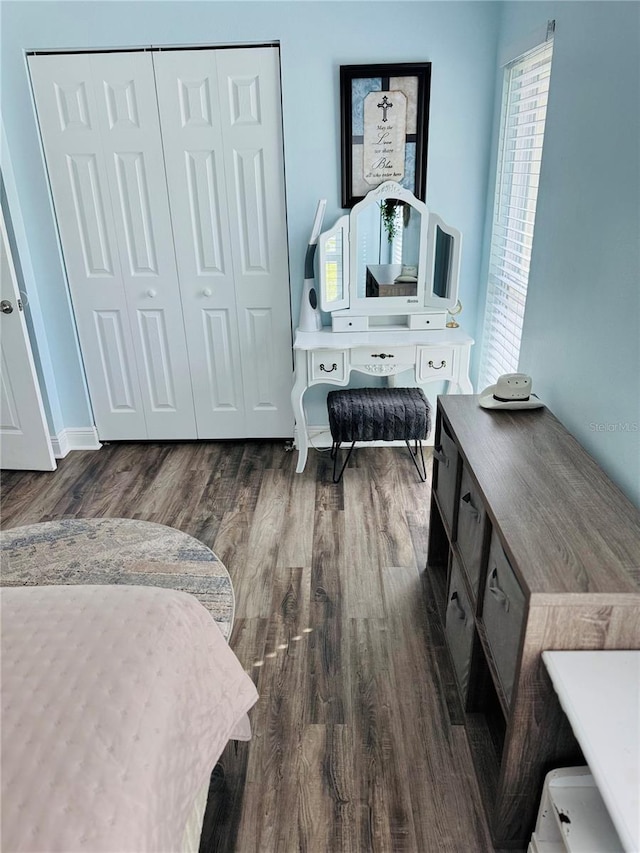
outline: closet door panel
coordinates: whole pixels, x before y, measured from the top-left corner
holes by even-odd
[[[199,438],[227,438],[247,436],[236,302],[234,271],[229,230],[228,208],[215,50],[156,52],[153,57],[175,242],[179,281],[186,327]]]
[[[240,270],[243,276],[261,274],[268,275],[270,266],[267,225],[268,212],[266,199],[265,172],[262,150],[251,150],[237,151],[233,150],[233,171],[237,218],[236,226],[237,244],[239,251]]]
[[[98,104],[94,95],[90,57],[82,54],[68,55],[29,56],[29,65],[58,225],[98,434],[101,439],[144,439],[147,433],[141,390],[138,382],[134,344],[120,262],[108,180],[102,148]]]
[[[290,395],[293,377],[288,258],[278,49],[273,48],[226,49],[216,52],[226,181],[229,209],[229,227],[235,274],[235,286],[247,419],[250,435],[259,437],[292,435],[293,423]]]
[[[114,213],[114,220],[126,298],[132,323],[134,343],[147,424],[147,437],[151,439],[196,438],[196,429],[192,390],[188,381],[189,367],[181,298],[178,283],[151,54],[145,52],[91,54],[91,62],[96,98],[102,98],[98,116]]]
[[[277,415],[276,403],[279,391],[280,377],[274,367],[277,357],[276,335],[278,323],[274,319],[273,311],[268,308],[254,308],[243,310],[244,326],[244,340],[246,340],[251,351],[261,355],[254,371],[247,376],[245,394],[249,410],[253,413]]]
[[[242,387],[236,380],[237,368],[237,358],[234,353],[232,326],[236,323],[228,310],[204,309],[202,315],[207,356],[200,364],[207,371],[197,378],[199,387],[206,387],[208,394],[208,406],[210,411],[218,415],[232,415],[243,412]]]
[[[104,375],[110,413],[131,412],[135,410],[135,399],[136,377],[132,376],[125,340],[126,333],[123,327],[123,312],[117,311],[95,310],[93,314],[95,333]],[[139,437],[146,437],[146,431]]]

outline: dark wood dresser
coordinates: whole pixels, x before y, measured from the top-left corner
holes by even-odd
[[[451,395],[438,399],[427,571],[436,594],[465,717],[469,743],[494,842],[497,847],[526,847],[532,830],[546,771],[580,761],[580,753],[540,657],[546,649],[640,649],[640,513],[548,409],[510,411],[481,409],[474,395]]]

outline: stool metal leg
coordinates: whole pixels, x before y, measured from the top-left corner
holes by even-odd
[[[416,439],[415,444],[415,448],[413,451],[409,442],[409,440],[405,440],[409,453],[419,475],[421,481],[426,483],[427,477],[426,466],[423,454],[422,442]],[[420,458],[421,466],[418,462],[418,445],[420,452]]]
[[[333,458],[333,483],[339,483],[355,445],[356,441],[354,440],[349,449],[339,474],[336,479],[336,472],[338,451],[342,442],[333,442],[330,456]]]

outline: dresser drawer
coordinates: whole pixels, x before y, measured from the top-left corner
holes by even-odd
[[[463,703],[466,699],[475,629],[472,606],[466,592],[460,567],[455,557],[452,564],[448,593],[445,623],[445,633]]]
[[[457,447],[452,437],[448,434],[445,422],[442,419],[439,443],[434,448],[434,458],[437,468],[434,472],[435,491],[437,495],[443,517],[451,530],[453,525],[458,456]]]
[[[314,350],[309,353],[309,382],[320,381],[345,383],[347,376],[347,351],[343,350]]]
[[[524,617],[525,597],[495,532],[492,536],[483,603],[482,617],[493,660],[506,698],[510,701],[514,680]]]
[[[454,349],[451,347],[421,347],[418,352],[417,369],[417,381],[422,382],[433,379],[438,379],[447,380],[453,378],[454,358]]]
[[[372,372],[379,372],[383,373],[397,365],[406,365],[408,369],[415,364],[415,347],[407,346],[383,345],[375,344],[370,346],[356,348],[351,351],[351,362],[352,366],[372,368]]]
[[[486,513],[478,491],[467,469],[463,467],[458,505],[457,544],[467,576],[475,596],[477,597],[481,571],[483,538],[486,518]]]

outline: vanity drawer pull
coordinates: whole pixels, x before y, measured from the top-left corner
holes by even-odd
[[[396,356],[393,354],[387,354],[383,353],[377,354],[374,353],[370,355],[373,358],[379,358],[385,360],[383,359],[389,358],[393,358]]]
[[[320,371],[323,372],[330,373],[336,370],[337,370],[337,363],[334,362],[331,368],[326,368],[323,362],[319,366]]]
[[[498,602],[502,604],[506,612],[509,612],[510,605],[510,601],[508,597],[498,584],[497,575],[497,567],[493,567],[488,584],[488,589],[492,595]]]
[[[440,366],[436,366],[433,361],[434,360],[430,360],[428,363],[428,367],[433,369],[435,370],[439,370],[445,367],[446,367],[446,362],[445,360],[441,360]]]

